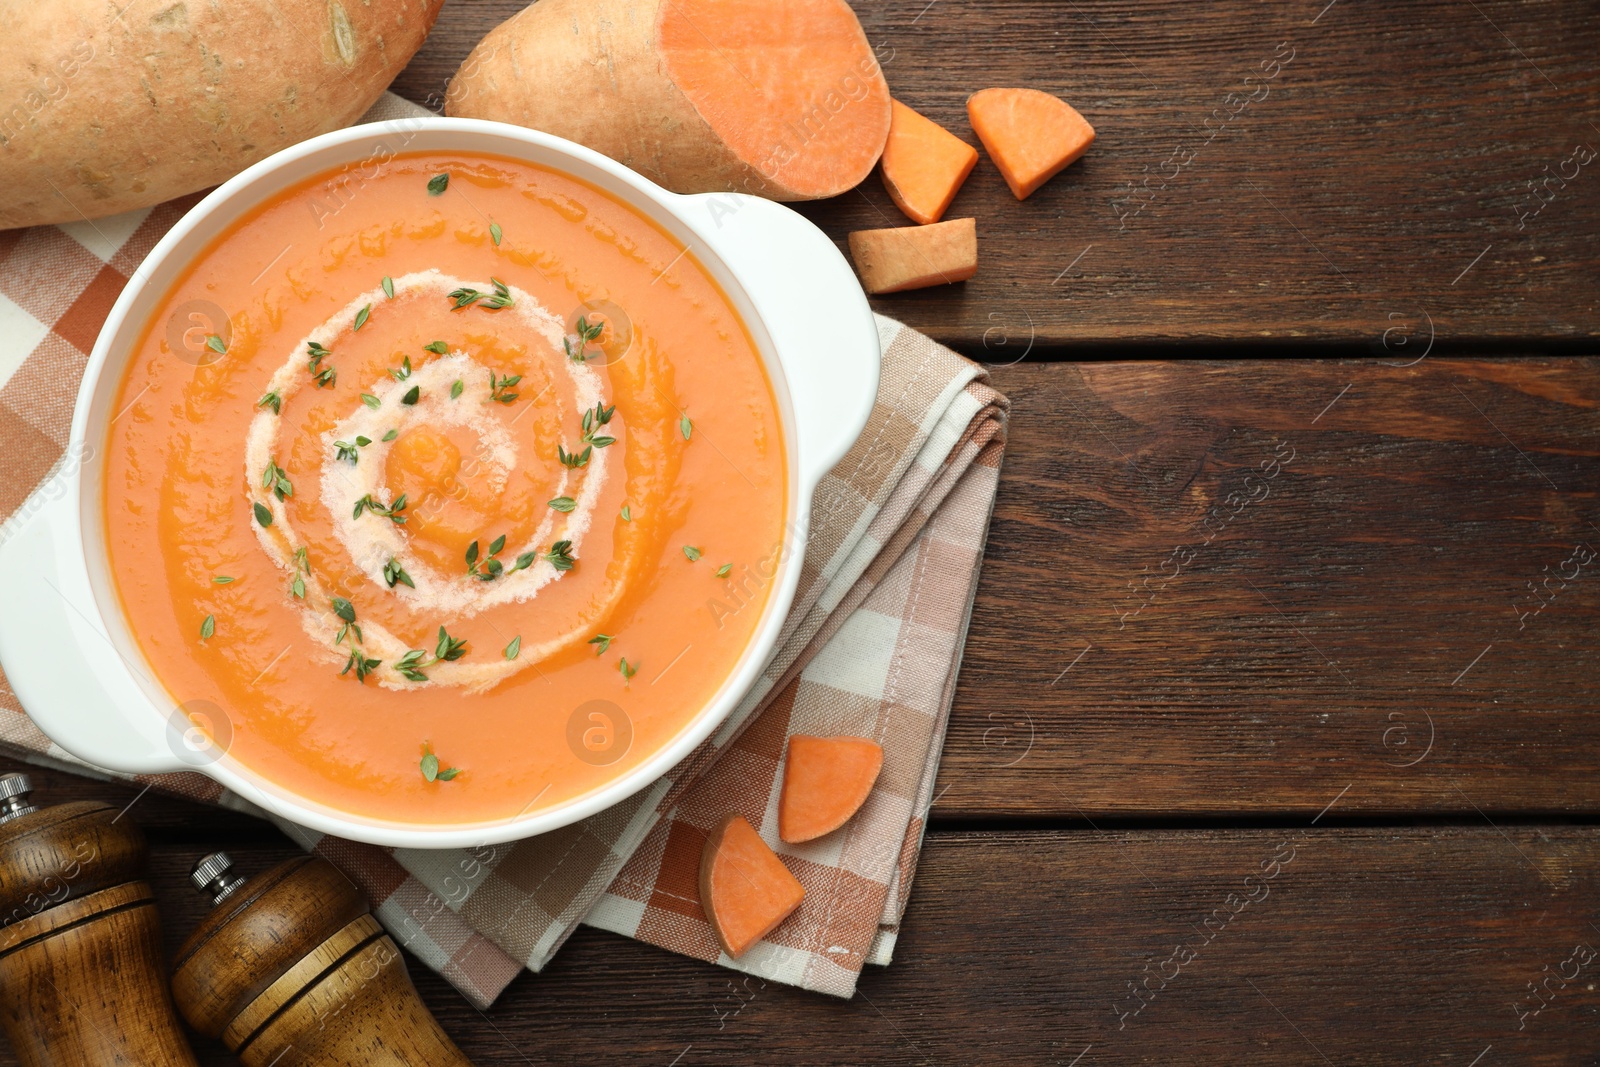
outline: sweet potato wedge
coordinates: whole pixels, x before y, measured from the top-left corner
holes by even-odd
[[[927,225],[858,231],[848,234],[849,247],[864,287],[869,293],[881,294],[962,281],[974,276],[977,270],[977,241],[974,218],[963,218]]]
[[[706,839],[700,870],[701,906],[722,948],[731,957],[737,958],[779,925],[800,904],[805,892],[798,880],[742,816],[732,814]]]
[[[783,842],[799,843],[817,839],[843,826],[865,802],[883,765],[883,750],[876,742],[851,736],[822,737],[797,735],[790,738],[779,807],[779,833]]]
[[[1095,139],[1095,130],[1076,110],[1055,96],[1037,90],[996,88],[976,93],[968,99],[968,110],[973,129],[1018,200],[1025,199],[1061,170],[1082,156]]]
[[[978,160],[977,150],[941,126],[898,101],[893,99],[891,125],[880,163],[882,179],[890,198],[912,220],[921,224],[938,222]]]

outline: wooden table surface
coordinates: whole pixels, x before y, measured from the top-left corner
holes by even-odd
[[[592,930],[580,931],[541,976],[524,975],[481,1014],[413,960],[412,973],[446,1028],[477,1064],[894,1063],[1595,1064],[1600,1046],[1600,699],[1600,358],[1600,160],[1572,172],[1575,148],[1600,149],[1600,22],[1591,3],[1423,0],[1405,4],[1046,0],[858,0],[895,94],[965,136],[965,94],[988,85],[1033,85],[1062,94],[1099,129],[1093,152],[1028,202],[1017,203],[985,160],[951,211],[979,219],[981,275],[963,286],[883,298],[876,306],[986,362],[1014,405],[1011,438],[927,844],[894,965],[868,971],[849,1003],[764,983]],[[151,838],[170,951],[199,918],[201,902],[183,886],[191,862],[224,846],[250,871],[295,851],[266,824],[114,785],[34,771],[46,800],[91,796],[126,805]],[[436,32],[395,88],[420,103],[435,100],[472,44],[521,0],[448,0]],[[859,192],[802,209],[831,235],[901,221],[874,176]],[[230,1062],[218,1046],[198,1041],[205,1064]]]

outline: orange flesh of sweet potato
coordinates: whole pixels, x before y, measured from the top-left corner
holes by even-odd
[[[945,221],[929,225],[858,231],[848,234],[849,247],[864,287],[869,293],[880,294],[962,281],[975,275],[977,268],[977,242],[974,218]]]
[[[820,737],[797,735],[790,738],[779,808],[779,832],[783,842],[798,843],[815,839],[842,827],[866,801],[883,764],[883,748],[874,742],[856,737]]]
[[[701,857],[700,886],[702,908],[719,942],[730,957],[737,958],[774,929],[799,905],[805,893],[800,883],[742,816],[732,815],[708,837]]]
[[[1090,148],[1096,131],[1076,110],[1055,96],[1037,90],[994,88],[975,93],[967,102],[971,125],[1018,200],[1023,200]]]
[[[836,196],[860,183],[881,154],[889,123],[887,86],[855,14],[845,0],[672,0],[661,12],[659,45],[668,74],[733,154],[796,195],[811,197]]]
[[[978,151],[942,127],[897,100],[893,100],[891,125],[880,163],[883,181],[892,200],[913,221],[923,224],[938,222],[978,160]]]

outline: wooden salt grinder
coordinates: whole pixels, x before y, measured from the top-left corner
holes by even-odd
[[[288,861],[247,880],[233,870],[229,856],[218,852],[201,860],[190,875],[195,887],[212,899],[215,908],[188,939],[176,958],[172,989],[180,1012],[199,1032],[219,1038],[249,1067],[471,1067],[423,1005],[407,973],[400,950],[375,919],[364,896],[337,868],[321,858],[305,857]]]
[[[139,878],[147,853],[139,830],[109,805],[84,801],[39,809],[28,801],[31,783],[25,774],[0,775],[0,1022],[23,1067],[196,1067],[175,1013],[164,977],[157,915],[151,886]]]

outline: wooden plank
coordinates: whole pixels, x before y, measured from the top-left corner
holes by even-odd
[[[1092,153],[1025,203],[1016,203],[990,163],[982,161],[950,212],[978,218],[982,268],[968,284],[877,299],[876,306],[943,340],[1000,360],[1068,345],[1167,340],[1302,340],[1369,345],[1394,357],[1419,355],[1433,342],[1496,341],[1511,345],[1600,337],[1600,159],[1581,166],[1573,150],[1600,151],[1599,23],[1583,3],[1431,0],[1405,4],[1152,2],[1132,7],[1114,0],[974,0],[968,3],[857,4],[896,95],[969,139],[963,101],[970,92],[993,85],[1029,85],[1058,93],[1084,113],[1100,133]],[[410,99],[437,102],[459,62],[488,30],[523,6],[519,0],[448,3],[430,40],[394,86]],[[842,245],[847,230],[904,223],[874,176],[855,193],[803,209]]]
[[[1012,399],[1011,439],[944,758],[936,814],[1090,818],[1297,812],[1311,817],[1339,796],[1335,817],[1474,810],[1594,814],[1600,799],[1600,360],[1428,361],[1406,368],[1377,361],[1040,365],[1003,369],[994,380]]]
[[[1133,1064],[1137,1063],[1554,1065],[1589,1062],[1600,1012],[1594,977],[1600,959],[1578,964],[1575,946],[1600,946],[1591,908],[1600,886],[1600,832],[1591,828],[1462,828],[931,834],[893,966],[869,970],[855,999],[845,1002],[750,978],[595,931],[581,930],[542,975],[521,975],[488,1013],[479,1013],[413,960],[410,967],[426,1001],[474,1064],[748,1064],[756,1048],[770,1062],[820,1064]],[[153,872],[163,911],[169,956],[201,915],[203,901],[182,883],[190,864],[212,845],[158,847]],[[239,865],[253,872],[296,852],[289,848],[241,851]],[[205,1065],[232,1063],[215,1043],[196,1041]],[[1541,1010],[1527,987],[1563,970],[1576,980],[1550,979]]]

